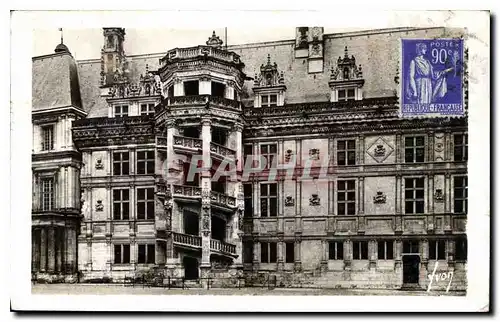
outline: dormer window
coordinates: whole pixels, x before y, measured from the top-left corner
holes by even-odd
[[[154,103],[143,103],[145,104],[140,104],[140,114],[143,115],[153,115],[155,111],[154,109],[155,105]]]
[[[276,63],[272,64],[270,59],[270,55],[267,56],[267,65],[261,64],[260,73],[255,75],[253,91],[254,91],[255,95],[254,107],[267,107],[284,106],[284,98],[286,90],[286,86],[284,84],[284,77],[283,72],[279,73]]]
[[[118,105],[114,106],[114,116],[117,117],[124,117],[128,116],[129,112],[128,105]]]
[[[344,50],[344,58],[339,57],[337,61],[337,66],[332,68],[332,72],[329,83],[331,90],[331,102],[342,102],[356,100],[361,100],[363,97],[362,89],[364,82],[361,65],[356,65],[356,60],[354,56],[349,57],[347,45]]]
[[[261,98],[261,106],[264,107],[268,107],[277,106],[277,96],[276,94],[272,94],[270,95],[262,95]]]
[[[355,93],[355,89],[353,88],[349,89],[344,89],[338,90],[338,101],[351,101],[356,99]]]

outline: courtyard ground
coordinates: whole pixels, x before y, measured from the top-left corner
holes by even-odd
[[[142,285],[128,286],[117,284],[34,284],[32,287],[32,294],[83,295],[156,295],[256,295],[263,296],[267,295],[271,296],[282,295],[317,295],[338,296],[383,295],[397,296],[401,295],[412,296],[436,296],[440,295],[449,296],[465,296],[465,292],[451,291],[447,293],[444,291],[435,291],[427,292],[424,290],[381,290],[359,289],[324,289],[302,288],[278,288],[270,289],[262,287],[230,288],[216,288],[204,289],[200,288],[178,289],[172,289],[156,287],[143,287]]]

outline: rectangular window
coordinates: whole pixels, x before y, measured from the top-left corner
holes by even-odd
[[[466,261],[467,259],[467,239],[464,237],[460,237],[456,239],[455,244],[455,257],[456,261]]]
[[[394,259],[393,252],[393,241],[378,241],[378,259],[381,260],[390,260]]]
[[[288,242],[286,243],[285,244],[286,254],[286,258],[285,259],[286,263],[293,263],[294,261],[294,250],[295,244],[292,242]]]
[[[155,170],[155,155],[154,151],[138,151],[137,154],[137,174],[154,174]]]
[[[153,244],[139,244],[138,247],[138,261],[136,261],[140,264],[154,264],[155,262],[155,245]]]
[[[270,95],[262,95],[261,98],[261,106],[264,107],[270,107],[277,106],[277,96],[276,94],[272,94]]]
[[[150,220],[154,219],[154,188],[137,188],[137,220]]]
[[[446,241],[444,240],[430,240],[429,243],[429,259],[432,260],[445,260],[446,258],[445,251],[446,245]]]
[[[261,217],[273,217],[277,216],[278,209],[277,196],[277,186],[276,182],[271,184],[261,184],[261,195],[260,199],[261,211]]]
[[[424,136],[414,136],[412,137],[405,137],[405,163],[420,163],[425,161],[425,141]]]
[[[264,263],[276,263],[277,259],[277,243],[273,242],[269,242],[269,243],[265,242],[261,242],[261,262]]]
[[[347,100],[355,100],[355,89],[348,89],[347,92]]]
[[[169,98],[174,97],[174,86],[172,85],[168,87],[167,91],[167,95]]]
[[[141,115],[154,115],[155,109],[155,104],[153,103],[148,103],[146,104],[141,104],[140,107],[141,111]]]
[[[129,264],[130,262],[130,245],[126,244],[123,244],[119,245],[114,245],[114,263],[117,264]]]
[[[351,88],[352,89],[346,89],[338,90],[338,101],[348,101],[355,100],[355,89]]]
[[[252,184],[245,184],[243,185],[244,195],[244,217],[253,217],[253,188]]]
[[[54,146],[54,128],[53,124],[48,126],[43,126],[42,129],[42,150],[44,151],[48,151],[53,150]]]
[[[192,81],[185,81],[184,84],[184,95],[186,96],[199,95],[199,82],[196,80]]]
[[[113,192],[113,220],[129,220],[129,189],[114,189]]]
[[[262,158],[261,159],[262,162],[265,162],[265,169],[270,169],[274,167],[273,163],[277,155],[277,145],[275,144],[262,144],[260,147],[260,154]]]
[[[466,134],[454,134],[453,136],[454,148],[454,161],[467,161],[468,159],[468,135]]]
[[[252,241],[245,241],[242,243],[243,249],[243,262],[246,263],[253,263],[254,245]]]
[[[424,214],[424,178],[405,178],[405,214]]]
[[[114,108],[114,116],[117,117],[124,117],[128,116],[129,111],[128,109],[128,105],[115,105]]]
[[[368,258],[368,242],[366,241],[356,241],[358,242],[353,242],[353,260],[367,260]]]
[[[332,260],[342,260],[343,258],[343,242],[335,241],[330,241],[329,244],[329,259]]]
[[[355,165],[356,163],[356,147],[355,140],[338,140],[337,143],[337,165],[345,166],[346,165]]]
[[[356,213],[355,205],[356,201],[355,180],[339,180],[337,183],[337,215],[355,215]]]
[[[114,152],[113,155],[113,175],[128,175],[129,173],[129,153],[128,151],[126,152]]]
[[[225,95],[225,85],[221,83],[212,81],[211,84],[211,95],[213,96],[220,97],[224,97]]]
[[[54,179],[52,178],[44,178],[42,179],[41,180],[41,207],[43,211],[48,211],[53,209],[54,207]]]
[[[459,213],[466,214],[468,205],[468,176],[455,176],[453,178],[454,200],[454,212]]]
[[[408,240],[403,242],[403,253],[414,254],[418,254],[420,253],[419,246],[419,241],[417,240]]]

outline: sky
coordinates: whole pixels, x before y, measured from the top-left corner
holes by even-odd
[[[186,47],[204,44],[212,34],[213,30],[224,41],[224,28],[208,29],[174,29],[164,28],[162,29],[126,29],[124,48],[126,55],[132,55],[158,53],[163,53],[170,49],[177,47]],[[102,29],[63,29],[63,35],[64,43],[77,60],[94,59],[100,58],[100,51],[104,42]],[[258,42],[295,39],[295,28],[285,27],[287,28],[273,28],[271,33],[270,28],[227,28],[227,39],[228,45],[233,45]],[[33,35],[33,56],[39,56],[53,53],[56,45],[60,43],[61,33],[56,27],[52,29],[35,29]],[[329,29],[325,28],[323,33],[343,32],[348,30]]]

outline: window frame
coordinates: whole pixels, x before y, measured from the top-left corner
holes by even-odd
[[[40,178],[40,207],[42,211],[50,211],[55,209],[55,185],[56,181],[54,177],[52,176],[44,176]],[[46,193],[45,188],[45,183],[49,184],[48,190]],[[44,203],[47,201],[48,203],[49,204]],[[47,196],[47,200],[46,199]]]
[[[131,157],[130,159],[130,151],[126,150],[115,150],[117,151],[112,151],[112,162],[113,168],[112,170],[113,176],[125,176],[130,175],[131,171],[130,166]],[[118,174],[116,171],[115,164],[120,164],[120,170]],[[127,170],[125,174],[123,170],[125,162],[128,166],[126,168]],[[127,159],[123,161],[123,155],[127,154]],[[120,154],[120,158],[121,159],[117,160],[116,155]]]
[[[453,176],[452,184],[453,186],[453,213],[462,214],[463,214],[467,215],[468,203],[468,177],[465,173],[464,175],[457,175]],[[462,202],[462,211],[457,211],[457,202]],[[456,181],[458,178],[462,179],[463,184],[460,186],[456,186]],[[462,190],[462,195],[461,197],[457,197],[457,191],[460,191],[458,190]]]
[[[117,104],[113,105],[113,116],[116,117],[128,117],[130,112],[129,105],[130,104]],[[121,109],[119,110],[121,111],[117,112],[117,108]],[[124,112],[124,108],[126,108],[126,112]]]
[[[356,139],[352,138],[344,138],[342,139],[338,139],[337,138],[335,148],[336,146],[336,162],[337,166],[353,166],[357,164],[357,160],[356,159],[357,155],[356,146],[357,144]],[[344,148],[340,148],[340,143],[344,143]],[[354,143],[354,147],[350,148],[350,143]],[[340,156],[343,152],[344,156],[345,157],[341,158]],[[351,159],[349,157],[353,154],[353,158]],[[339,160],[343,159],[343,163]],[[352,160],[352,163],[350,163],[351,161],[350,160]]]
[[[272,182],[264,183],[260,183],[260,196],[259,200],[260,212],[260,217],[265,217],[269,218],[278,216],[279,209],[278,192],[278,183]],[[275,212],[273,215],[271,204],[272,199],[275,203]],[[266,203],[265,216],[263,210],[263,199]],[[271,194],[272,190],[271,188],[274,184],[275,188],[275,195]],[[265,193],[263,195],[264,187],[266,186]]]
[[[295,261],[295,242],[285,242],[283,243],[285,250],[285,263],[294,263]]]
[[[466,132],[464,133],[453,133],[452,137],[453,149],[453,161],[456,162],[467,162],[468,160],[468,133]],[[457,145],[456,141],[456,137],[460,137],[459,136],[462,138],[461,142],[462,143]],[[460,153],[461,157],[458,157],[456,151],[457,153],[457,148],[460,149]]]
[[[337,90],[337,101],[340,102],[355,101],[356,99],[356,88],[352,87],[345,87],[347,88],[342,88]],[[354,92],[352,96],[349,95],[349,91],[353,91]],[[345,94],[341,97],[341,93]]]
[[[41,135],[41,151],[50,151],[54,150],[55,142],[55,138],[54,134],[55,128],[55,124],[46,124],[41,126],[40,125]],[[47,136],[47,133],[51,134]]]
[[[261,107],[274,107],[278,106],[278,93],[267,93],[265,94],[260,94],[260,97]],[[274,101],[270,98],[274,98],[274,97],[277,99],[273,102]],[[264,98],[266,98],[266,102],[264,102]]]
[[[336,212],[338,216],[355,216],[357,213],[356,204],[357,200],[356,183],[356,179],[338,179],[336,185]],[[353,182],[353,188],[349,190],[349,184]],[[343,200],[340,200],[341,194],[345,194]],[[341,214],[340,207],[342,205],[344,210]],[[341,184],[344,184],[344,189],[340,189]],[[350,197],[354,193],[354,199],[351,200]],[[350,210],[353,206],[351,214]]]
[[[428,256],[429,260],[446,260],[448,251],[447,248],[447,240],[443,239],[432,239],[428,241],[428,250],[429,248]],[[442,249],[440,249],[440,246],[442,246]],[[439,251],[442,250],[442,253]],[[430,251],[433,250],[432,252]],[[439,256],[442,255],[444,256]]]
[[[113,220],[118,221],[129,220],[131,219],[130,198],[130,189],[128,188],[114,188],[116,189],[112,189],[112,193],[113,213]],[[120,191],[120,199],[115,199],[116,195],[115,193],[116,191]],[[116,213],[116,209],[117,205],[119,208],[119,214],[120,214],[119,218],[117,218]],[[125,203],[127,206],[127,213],[125,217],[124,215],[124,207]],[[127,199],[122,199],[124,198],[124,194],[122,194],[126,191],[127,193]]]
[[[276,159],[277,162],[278,154],[278,145],[277,143],[269,142],[259,143],[259,156],[266,159],[266,164],[264,170],[274,169],[273,166]],[[267,148],[267,152],[263,153],[263,148]],[[271,148],[275,149],[275,152],[269,152],[272,150]],[[259,161],[260,163],[260,158]]]
[[[116,264],[130,264],[131,262],[131,251],[130,244],[114,244],[114,254],[113,263]],[[123,256],[127,253],[123,250],[126,246],[128,249],[128,261],[126,260],[126,256]],[[119,256],[119,258],[117,258],[117,253]],[[119,251],[116,250],[120,249],[119,250]],[[119,259],[118,261],[116,260]]]
[[[156,160],[155,150],[151,150],[145,149],[143,150],[137,150],[136,153],[136,174],[139,175],[151,175],[155,174],[155,158]],[[141,166],[140,168],[140,163],[144,163],[144,172],[140,172]],[[141,153],[144,153],[144,158],[139,157]],[[149,158],[148,154],[152,152],[152,158]],[[151,165],[152,168],[147,168]]]
[[[426,178],[422,176],[423,177],[405,177],[404,180],[404,215],[420,215],[425,214],[425,208],[426,204],[425,200],[426,186]],[[422,187],[415,187],[417,180],[423,180]],[[407,203],[411,202],[412,206],[413,212],[408,212]],[[407,180],[413,180],[412,188],[408,188]],[[412,198],[407,198],[407,191],[411,191],[409,190],[413,191]],[[421,202],[422,208],[422,212],[417,212],[417,205],[420,205]],[[417,191],[422,191],[422,197],[417,197]]]
[[[260,248],[261,254],[260,259],[262,264],[263,263],[270,264],[277,263],[277,243],[275,242],[260,242],[261,250]],[[274,252],[274,258],[273,260],[272,256]],[[265,253],[262,249],[266,249]],[[265,254],[266,256],[263,255]],[[263,258],[266,257],[268,258]]]
[[[136,200],[137,220],[139,221],[155,220],[155,194],[154,187],[147,186],[149,187],[136,187],[136,194],[137,198]],[[144,214],[140,214],[140,204],[144,204]],[[140,197],[140,191],[144,190],[144,197],[142,200]],[[151,198],[149,198],[149,192],[151,192]],[[149,212],[150,208],[152,210],[151,215]]]
[[[328,241],[328,259],[331,260],[343,260],[344,258],[344,243],[341,241]]]
[[[377,243],[377,256],[378,260],[394,260],[394,241],[392,240],[378,240]],[[381,253],[381,247],[383,251]]]
[[[137,244],[137,263],[140,264],[155,264],[156,262],[156,245],[152,243],[146,243],[142,244]],[[144,259],[142,262],[141,257],[141,248],[144,248]],[[152,256],[151,254],[152,251]]]
[[[404,164],[426,163],[426,139],[425,135],[421,134],[416,134],[414,135],[408,135],[403,137],[404,160]],[[417,139],[421,138],[423,139],[422,145],[417,144]],[[412,156],[412,160],[408,159],[409,154],[407,152],[411,150]],[[412,139],[412,145],[407,145],[407,139]],[[422,153],[422,159],[420,160],[418,159],[419,151],[423,152]]]
[[[353,260],[368,260],[369,258],[369,245],[368,241],[362,240],[360,241],[353,241],[352,243],[353,247],[353,251],[352,256],[353,254]],[[358,256],[355,255],[357,254]]]
[[[148,115],[154,115],[155,113],[155,108],[156,104],[151,102],[143,102],[139,104],[139,111],[141,116]],[[145,113],[143,110],[144,105],[146,108]]]

